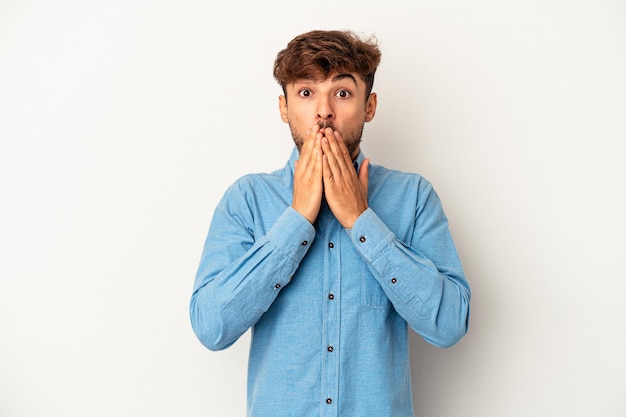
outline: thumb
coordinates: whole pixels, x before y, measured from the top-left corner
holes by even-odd
[[[368,187],[368,179],[369,165],[370,159],[366,158],[361,165],[359,171],[359,179],[361,183],[365,188],[367,191]]]

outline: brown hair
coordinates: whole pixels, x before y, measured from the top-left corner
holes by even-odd
[[[323,80],[333,73],[341,72],[356,73],[366,84],[366,100],[371,92],[373,86],[375,73],[380,61],[381,53],[376,40],[373,36],[367,39],[361,39],[351,31],[327,31],[315,30],[299,35],[289,42],[286,48],[279,52],[275,61],[273,75],[286,94],[285,86],[289,83],[304,79],[317,80]]]

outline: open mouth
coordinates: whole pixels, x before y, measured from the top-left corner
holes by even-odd
[[[320,126],[320,131],[321,131],[323,135],[325,133],[323,132],[325,128],[329,127],[334,130],[336,130],[335,129],[332,123],[327,121],[320,121],[322,122],[318,122],[319,128]]]

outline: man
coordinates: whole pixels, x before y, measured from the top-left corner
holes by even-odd
[[[215,210],[197,274],[190,306],[191,324],[200,341],[212,351],[227,348],[252,327],[252,335],[248,369],[248,415],[267,417],[289,416],[402,417],[413,416],[407,325],[432,344],[445,347],[453,345],[466,333],[468,326],[470,291],[452,240],[441,204],[431,185],[421,176],[371,165],[359,148],[364,124],[374,118],[378,99],[372,88],[381,53],[374,40],[363,40],[348,31],[313,31],[295,37],[277,57],[273,73],[285,93],[279,97],[280,118],[289,125],[296,147],[285,167],[270,174],[253,174],[239,179],[228,190]]]

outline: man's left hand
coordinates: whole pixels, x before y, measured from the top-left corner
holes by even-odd
[[[367,196],[368,188],[368,180],[369,160],[365,159],[361,165],[358,175],[354,167],[351,156],[339,132],[326,128],[322,140],[323,162],[323,173],[324,193],[330,209],[343,227],[350,228],[361,214],[368,208]]]

